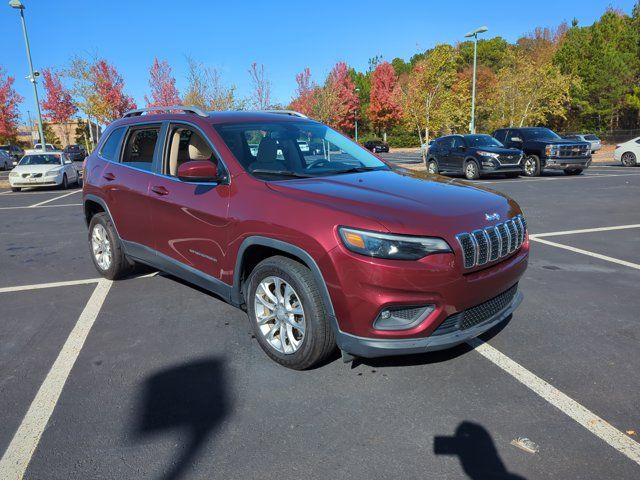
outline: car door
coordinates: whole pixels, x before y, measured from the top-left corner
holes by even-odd
[[[173,122],[166,129],[163,160],[152,180],[149,193],[152,225],[154,233],[154,248],[165,269],[185,278],[185,273],[198,275],[202,278],[220,280],[223,273],[224,258],[228,236],[230,187],[227,171],[212,143],[201,128],[191,123]],[[192,182],[180,180],[177,176],[177,169],[181,164],[195,160],[203,160],[217,163],[220,175],[226,179],[216,182]]]
[[[160,135],[162,125],[157,123],[131,125],[125,132],[116,130],[112,133],[125,137],[117,154],[116,161],[106,162],[100,180],[107,203],[116,228],[129,253],[143,260],[153,259],[154,255],[150,253],[153,242],[153,235],[151,228],[148,191],[155,164],[159,162]],[[109,143],[108,139],[105,146]]]
[[[520,131],[516,129],[508,129],[506,137],[503,143],[507,148],[514,148],[521,149],[523,144],[522,140],[522,136]],[[512,139],[519,139],[519,141],[515,141]]]
[[[75,168],[71,159],[68,154],[64,153],[62,155],[64,168],[63,168],[67,176],[68,183],[76,183],[78,180],[78,176],[76,168]]]
[[[437,146],[437,152],[438,152],[436,157],[438,162],[439,168],[442,171],[451,171],[451,159],[449,159],[453,137],[443,137],[436,140]]]
[[[466,156],[466,148],[464,140],[461,136],[453,136],[452,138],[451,147],[449,155],[449,168],[453,171],[459,173],[463,171],[463,167]]]

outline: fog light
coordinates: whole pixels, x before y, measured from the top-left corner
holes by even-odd
[[[402,330],[411,328],[423,322],[435,309],[435,305],[427,305],[423,306],[407,306],[387,308],[380,312],[373,325],[375,329],[384,330]]]

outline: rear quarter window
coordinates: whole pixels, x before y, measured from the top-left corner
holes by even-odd
[[[100,150],[99,155],[103,158],[109,160],[115,160],[118,149],[124,133],[125,129],[123,126],[122,128],[118,128],[112,131]]]

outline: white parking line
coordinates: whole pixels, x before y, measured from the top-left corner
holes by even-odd
[[[619,177],[636,176],[640,176],[640,173],[620,174],[615,173],[607,174],[601,174],[594,174],[575,176],[564,176],[550,177],[528,178],[524,179],[510,180],[506,182],[504,180],[482,181],[474,181],[474,183],[484,184],[497,183],[507,184],[511,183],[522,182],[534,182],[558,180],[566,180],[587,179],[607,177]]]
[[[635,269],[640,270],[640,264],[630,262],[612,257],[589,251],[581,249],[567,245],[554,242],[530,236],[530,240],[548,245],[589,256],[614,263],[625,266]]]
[[[543,237],[554,236],[568,235],[584,233],[588,233],[608,231],[619,230],[627,229],[640,228],[640,224],[632,224],[630,225],[625,225],[606,227],[601,227],[566,231],[562,231],[545,233],[535,234],[530,235],[529,238],[532,239]]]
[[[5,293],[50,288],[69,286],[97,283],[103,278],[90,278],[88,279],[75,280],[69,281],[65,281],[45,283],[25,285],[21,286],[3,287],[0,288],[0,293]]]
[[[0,460],[0,477],[4,480],[21,480],[39,442],[42,434],[56,405],[70,372],[97,317],[112,284],[111,280],[101,279],[98,284],[42,384],[3,456]]]
[[[31,208],[35,208],[62,198],[78,193],[79,193],[83,190],[76,190],[66,194],[55,197],[51,199],[46,200],[29,206]]]
[[[571,418],[634,462],[640,465],[640,444],[635,441],[583,406],[496,349],[478,338],[466,342],[471,346],[481,355],[510,375]]]
[[[0,210],[8,210],[23,209],[46,208],[68,207],[69,206],[80,206],[83,204],[81,203],[72,203],[70,204],[48,205],[41,205],[37,206],[33,205],[27,206],[3,207],[0,207]]]

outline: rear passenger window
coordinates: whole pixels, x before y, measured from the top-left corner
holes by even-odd
[[[158,138],[160,126],[147,126],[139,128],[134,128],[130,130],[121,159],[121,163],[137,168],[150,171],[152,170],[153,159],[155,148]]]
[[[125,128],[117,128],[111,133],[106,141],[103,145],[100,151],[99,155],[105,159],[110,160],[114,160],[124,132]]]

